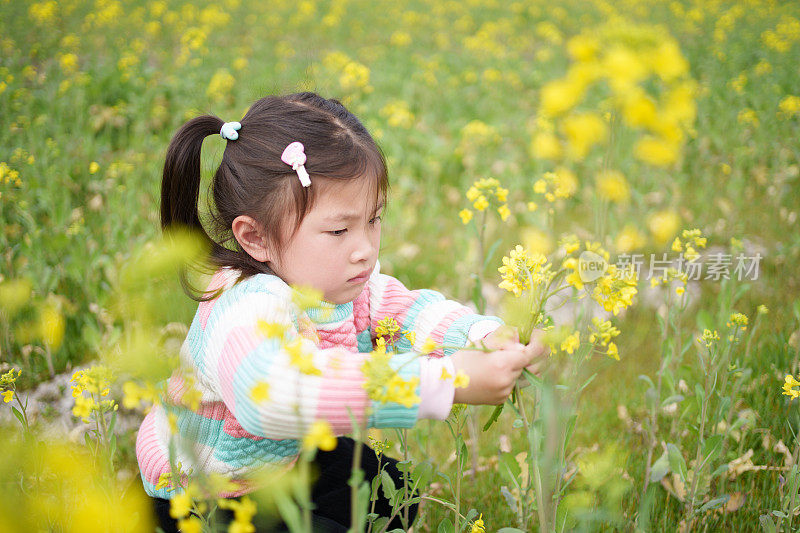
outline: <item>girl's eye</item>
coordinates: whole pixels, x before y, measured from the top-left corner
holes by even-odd
[[[344,234],[347,230],[346,228],[344,229],[342,229],[330,231],[328,233],[335,236],[339,236],[344,235]]]
[[[370,220],[371,225],[372,224],[375,224],[381,221],[382,221],[382,216],[379,215]]]

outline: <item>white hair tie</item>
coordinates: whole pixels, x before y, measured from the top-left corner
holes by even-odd
[[[308,187],[311,183],[309,175],[304,166],[307,159],[304,150],[304,145],[301,143],[296,141],[289,144],[284,150],[281,156],[281,160],[292,167],[292,169],[296,171],[299,179],[303,187]]]
[[[227,140],[237,140],[239,136],[238,132],[241,128],[241,124],[238,122],[225,122],[222,126],[220,132],[221,137]]]

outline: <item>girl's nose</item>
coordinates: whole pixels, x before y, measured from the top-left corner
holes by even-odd
[[[374,245],[368,235],[363,235],[359,240],[351,254],[351,261],[355,263],[368,260],[373,252]]]

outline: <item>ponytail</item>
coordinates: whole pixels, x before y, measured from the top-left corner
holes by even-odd
[[[203,115],[190,120],[178,130],[171,141],[167,151],[163,172],[161,200],[161,227],[165,231],[176,226],[183,226],[187,229],[198,232],[208,238],[199,219],[198,208],[199,190],[201,175],[201,150],[204,138],[210,135],[218,133],[223,123],[222,119],[209,115]]]
[[[198,209],[201,174],[201,147],[206,136],[219,133],[223,120],[210,115],[203,115],[190,120],[174,134],[167,151],[163,171],[161,197],[161,226],[164,233],[179,229],[188,230],[199,238],[212,251],[220,246],[208,236],[200,220]],[[180,279],[184,292],[197,301],[209,299],[214,296],[201,296],[202,292],[191,284],[187,275],[187,264],[180,268]]]

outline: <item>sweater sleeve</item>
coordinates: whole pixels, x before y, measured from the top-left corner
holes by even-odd
[[[232,290],[220,298],[206,324],[206,348],[192,352],[201,354],[201,360],[194,360],[201,378],[209,388],[217,392],[244,430],[254,435],[275,439],[295,439],[304,437],[313,421],[328,420],[337,435],[352,431],[351,415],[358,423],[374,427],[412,427],[417,419],[419,405],[406,406],[393,402],[380,403],[371,400],[363,386],[365,380],[361,367],[369,354],[350,352],[342,348],[319,349],[314,342],[301,336],[296,314],[291,311],[287,298],[264,290]],[[394,355],[389,363],[406,380],[420,376],[420,362],[416,354]],[[267,336],[258,325],[275,324],[284,329],[284,340]]]
[[[414,342],[413,346],[407,337],[403,336],[396,340],[397,351],[419,350],[429,337],[438,346],[445,346],[432,352],[432,356],[450,355],[458,349],[484,337],[501,325],[502,321],[496,317],[480,315],[460,303],[447,299],[440,293],[429,289],[410,290],[394,277],[379,273],[377,267],[370,279],[370,322],[371,332],[375,331],[378,321],[387,317],[393,317],[400,326],[402,332],[413,332]]]

